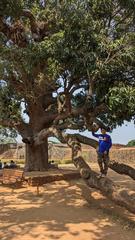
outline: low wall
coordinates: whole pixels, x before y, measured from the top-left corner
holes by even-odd
[[[121,162],[126,163],[126,162],[130,163],[130,162],[134,164],[135,164],[135,148],[124,148],[120,149],[116,149],[118,150],[112,149],[110,153],[110,158],[111,160],[115,160]]]
[[[25,157],[25,144],[22,144],[12,143],[10,144],[0,144],[0,159],[24,159]]]
[[[121,145],[114,145],[110,151],[110,159],[113,160],[120,162],[126,163],[127,161],[128,163],[130,162],[133,164],[135,164],[135,147],[133,148],[127,147],[121,148]],[[52,146],[52,152],[50,152],[50,158],[54,160],[60,160],[64,159],[67,160],[71,160],[71,149],[69,148],[65,145],[64,146],[59,144],[58,146],[57,144]],[[97,160],[97,155],[96,150],[91,147],[84,145],[82,147],[82,154],[84,158],[87,162],[96,162]]]
[[[0,159],[24,159],[25,157],[25,144],[1,144],[0,147]],[[126,147],[123,148],[123,147],[116,145],[117,146],[114,145],[111,150],[110,153],[110,159],[113,160],[120,162],[126,163],[126,162],[135,164],[135,146],[134,148]],[[50,143],[49,146],[49,159],[58,161],[61,160],[66,160],[66,162],[69,160],[71,160],[71,150],[67,145],[61,144],[54,144]],[[93,162],[97,161],[97,157],[96,150],[91,147],[84,145],[82,145],[82,153],[85,160],[89,162]]]
[[[110,159],[113,160],[117,161],[121,163],[130,163],[135,164],[135,148],[129,149],[131,148],[124,148],[120,149],[112,149],[110,152]],[[86,161],[90,162],[94,162],[97,161],[97,155],[95,149],[91,149],[88,151],[83,151],[83,155]]]

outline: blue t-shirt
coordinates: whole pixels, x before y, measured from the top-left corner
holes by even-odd
[[[99,150],[98,148],[99,153],[104,153],[106,150],[108,152],[112,145],[112,141],[110,136],[107,134],[98,134],[92,133],[93,136],[99,139]]]

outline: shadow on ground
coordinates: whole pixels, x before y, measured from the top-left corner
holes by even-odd
[[[64,240],[103,240],[109,237],[109,240],[134,240],[135,231],[131,228],[135,228],[135,217],[122,208],[117,207],[98,192],[94,190],[89,190],[84,184],[82,180],[77,181],[73,180],[71,181],[61,181],[47,184],[40,188],[40,195],[36,196],[36,188],[32,187],[28,188],[17,189],[11,193],[12,189],[0,187],[0,204],[2,208],[0,212],[0,217],[1,221],[0,226],[1,230],[0,237],[1,240],[22,240],[26,239],[31,240],[37,239],[38,240],[44,240],[42,239],[53,240],[57,239]],[[133,181],[124,177],[120,178],[116,177],[110,170],[109,175],[120,183],[130,185],[134,188]]]

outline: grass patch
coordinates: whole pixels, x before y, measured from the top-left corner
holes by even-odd
[[[11,158],[9,159],[0,159],[2,163],[7,162],[5,163],[10,163],[10,162],[12,159],[15,163],[20,164],[25,164],[25,159],[15,159]]]
[[[54,161],[54,163],[59,164],[71,164],[73,162],[71,161],[73,160],[69,159],[55,160],[57,159],[53,160],[50,161]]]

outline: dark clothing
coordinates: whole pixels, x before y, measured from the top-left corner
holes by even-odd
[[[0,162],[0,169],[2,169],[2,162]]]
[[[107,175],[108,168],[109,162],[109,153],[105,154],[106,153],[99,153],[98,151],[98,162],[100,170],[101,173],[105,175]]]
[[[13,168],[11,169],[16,168],[17,168],[17,165],[14,163],[10,163],[9,168]]]
[[[4,165],[3,169],[4,168],[9,168],[9,166],[8,165]]]

